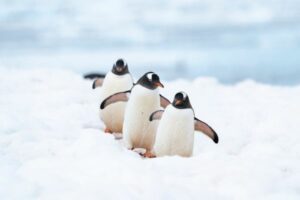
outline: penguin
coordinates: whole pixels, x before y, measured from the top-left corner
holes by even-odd
[[[193,154],[194,136],[194,131],[199,131],[203,133],[212,139],[216,143],[218,143],[219,139],[217,134],[209,125],[195,117],[194,111],[190,102],[188,95],[184,92],[178,92],[175,96],[173,101],[164,111],[160,110],[153,112],[150,116],[149,121],[160,120],[157,131],[156,140],[153,149],[152,154],[158,157],[164,156],[168,156],[177,155],[185,157],[189,157]]]
[[[123,138],[125,146],[126,147],[131,150],[138,148],[142,148],[147,151],[142,155],[145,157],[152,157],[151,151],[153,147],[155,140],[157,126],[157,122],[150,122],[149,117],[153,112],[161,107],[165,108],[165,107],[171,103],[168,99],[159,94],[159,87],[164,87],[160,80],[159,76],[153,72],[146,72],[137,82],[132,89],[127,91],[118,93],[109,97],[102,102],[100,106],[101,110],[105,108],[109,105],[121,101],[127,101],[127,104],[125,112],[123,128]]]
[[[90,73],[85,75],[84,74],[84,79],[92,79],[92,80],[97,78],[102,79],[106,78],[105,77],[105,74],[95,73]]]
[[[101,86],[102,89],[100,95],[100,103],[106,98],[115,93],[131,89],[133,86],[133,79],[129,71],[128,66],[124,59],[118,59],[114,64],[111,70],[103,78],[99,78],[94,81],[92,88],[94,89]],[[124,117],[125,108],[126,106],[126,102],[119,102],[104,109],[100,109],[99,115],[101,120],[103,121],[106,127],[104,131],[106,133],[122,133]]]

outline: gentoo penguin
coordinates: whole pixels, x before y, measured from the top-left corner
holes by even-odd
[[[111,71],[106,74],[105,78],[100,78],[95,80],[93,84],[93,89],[101,86],[100,102],[111,95],[121,91],[130,90],[133,86],[133,78],[129,72],[128,65],[123,59],[118,59],[113,66]],[[126,102],[119,102],[104,109],[100,109],[100,117],[106,126],[105,131],[107,133],[122,133],[122,132]]]
[[[127,148],[132,150],[136,148],[142,148],[146,150],[145,157],[151,156],[150,153],[153,147],[155,140],[157,126],[157,122],[150,122],[149,117],[153,112],[161,107],[165,107],[170,104],[169,100],[159,94],[159,90],[158,87],[163,87],[163,86],[158,75],[152,72],[148,72],[141,77],[137,82],[132,89],[124,92],[118,93],[109,97],[103,101],[100,107],[102,109],[106,108],[110,104],[121,101],[128,101],[126,107],[123,128],[123,135],[124,143]]]
[[[175,95],[174,100],[171,105],[166,107],[165,111],[161,110],[156,111],[152,113],[149,119],[151,121],[160,119],[160,122],[158,126],[155,144],[152,152],[156,156],[177,155],[187,157],[191,156],[193,151],[194,135],[194,131],[200,131],[212,139],[216,143],[218,143],[218,136],[216,132],[208,125],[204,122],[194,117],[194,111],[192,107],[187,94],[183,92],[180,92]]]

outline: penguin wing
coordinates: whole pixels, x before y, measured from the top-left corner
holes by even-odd
[[[171,103],[167,98],[162,95],[160,95],[160,103],[161,107],[165,108]]]
[[[217,134],[209,125],[202,121],[196,118],[194,118],[195,122],[195,130],[199,131],[203,133],[209,137],[216,143],[218,143],[219,139]]]
[[[128,101],[131,91],[132,90],[127,90],[129,91],[121,92],[117,93],[112,95],[108,97],[104,100],[102,102],[100,106],[100,109],[103,109],[109,105],[114,103],[122,101],[124,102]]]
[[[150,121],[156,120],[160,120],[164,112],[164,110],[158,110],[154,112],[150,115],[149,120]]]
[[[98,87],[101,87],[103,83],[104,79],[105,78],[97,78],[93,83],[92,88],[95,89]]]
[[[92,79],[101,78],[105,78],[106,75],[105,74],[95,73],[91,73],[89,74],[85,74],[84,77],[86,79]]]

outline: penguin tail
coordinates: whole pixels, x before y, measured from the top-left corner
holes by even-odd
[[[83,75],[84,79],[92,79],[101,78],[105,78],[106,75],[105,74],[97,73],[87,73],[89,74],[85,74],[84,77]]]

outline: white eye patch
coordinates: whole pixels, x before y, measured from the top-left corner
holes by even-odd
[[[147,73],[147,77],[149,80],[153,80],[152,79],[154,73],[149,73],[148,75]]]
[[[181,92],[181,94],[182,94],[184,99],[186,99],[187,98],[187,94],[185,92]]]

